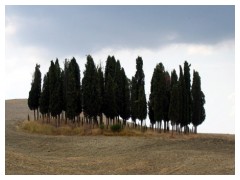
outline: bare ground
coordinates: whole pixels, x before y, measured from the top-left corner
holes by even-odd
[[[26,118],[29,112],[31,119],[33,115],[28,109],[26,100],[7,100],[5,103],[6,114],[5,149],[5,168],[6,174],[235,174],[235,135],[229,135],[209,134],[187,135],[189,136],[181,135],[172,137],[168,134],[156,136],[138,137],[106,136],[52,136],[26,133],[19,128],[19,124]]]

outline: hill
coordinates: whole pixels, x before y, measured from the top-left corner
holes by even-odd
[[[131,137],[121,136],[59,136],[32,134],[22,131],[18,126],[26,119],[28,114],[33,118],[33,113],[27,108],[27,100],[5,100],[5,121],[6,125],[5,138],[5,168],[6,174],[235,174],[235,135],[211,134],[185,135],[175,136],[171,139],[169,135]]]

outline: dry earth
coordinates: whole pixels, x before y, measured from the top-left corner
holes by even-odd
[[[185,136],[181,135],[172,137],[169,135],[162,135],[149,137],[95,136],[53,136],[34,134],[30,134],[21,130],[18,125],[27,117],[28,112],[32,119],[32,113],[28,109],[26,100],[7,100],[5,103],[6,114],[5,149],[5,173],[8,174],[235,174],[235,135],[202,134]]]

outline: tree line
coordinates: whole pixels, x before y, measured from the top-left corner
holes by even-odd
[[[103,114],[106,118],[106,125],[120,122],[121,117],[124,126],[130,117],[135,124],[137,119],[141,121],[141,127],[148,114],[152,129],[155,127],[160,133],[162,130],[162,122],[164,132],[169,131],[169,121],[172,126],[172,131],[182,132],[182,128],[185,133],[189,132],[189,123],[193,124],[195,133],[197,133],[197,126],[204,121],[206,116],[204,107],[205,101],[205,96],[201,89],[201,79],[197,71],[193,70],[193,80],[191,85],[190,68],[188,62],[184,61],[184,70],[180,64],[179,68],[180,72],[178,77],[175,68],[170,74],[165,69],[162,63],[157,64],[152,75],[149,100],[146,99],[145,86],[145,77],[143,69],[143,61],[141,57],[136,58],[136,71],[134,76],[130,79],[126,76],[124,68],[121,65],[119,60],[116,60],[114,56],[108,56],[106,62],[105,71],[101,64],[96,66],[92,57],[88,54],[82,81],[79,65],[74,57],[70,60],[65,59],[63,69],[60,68],[58,59],[52,60],[48,71],[44,76],[43,81],[43,85],[41,85],[42,78],[41,77],[40,65],[36,64],[35,70],[32,79],[31,88],[29,92],[28,103],[29,108],[34,111],[34,120],[39,119],[39,110],[42,115],[42,119],[49,123],[51,119],[55,119],[56,128],[60,126],[60,119],[65,119],[65,123],[70,120],[73,123],[80,122],[80,115],[82,112],[87,123],[98,124],[98,117],[101,125],[103,122]],[[37,118],[35,112],[37,109]]]

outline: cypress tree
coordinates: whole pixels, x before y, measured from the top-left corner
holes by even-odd
[[[176,72],[175,69],[171,72],[171,81],[170,96],[169,113],[169,119],[170,117],[172,127],[177,124],[177,123],[179,120],[179,90],[178,77]],[[172,134],[173,132],[173,127],[172,129]]]
[[[52,60],[51,63],[49,70],[49,92],[50,96],[49,101],[49,110],[51,114],[55,119],[56,117],[56,126],[57,128],[60,124],[60,115],[62,111],[63,107],[63,98],[62,100],[63,94],[63,90],[61,76],[61,70],[58,61],[58,59],[57,58],[54,65],[54,63]]]
[[[67,121],[66,113],[67,99],[67,95],[68,79],[68,70],[70,61],[66,59],[65,58],[64,65],[64,71],[63,69],[62,74],[63,80],[62,78],[63,84],[63,109],[65,112],[65,117]]]
[[[43,119],[44,121],[44,116],[49,113],[49,73],[46,73],[43,80],[43,85],[41,95],[39,101],[40,112],[42,113]]]
[[[104,75],[103,73],[101,63],[99,67],[97,67],[98,81],[99,84],[98,85],[100,102],[99,105],[100,105],[99,112],[100,120],[100,124],[104,123],[103,122],[103,121],[104,105],[103,107],[104,102],[103,104],[104,98]]]
[[[97,121],[97,117],[99,113],[101,107],[100,106],[100,91],[98,85],[99,85],[98,80],[97,68],[96,67],[94,63],[93,59],[89,54],[87,57],[87,62],[85,66],[84,76],[82,82],[83,102],[83,108],[84,112],[89,118],[94,119],[94,123],[98,123]]]
[[[120,81],[121,86],[119,87],[121,88],[119,93],[120,93],[121,100],[120,109],[120,115],[123,120],[125,126],[126,124],[126,119],[127,121],[130,117],[130,89],[129,80],[126,75],[124,69],[125,68],[121,68]]]
[[[123,96],[122,91],[124,84],[123,86],[123,81],[121,79],[121,66],[119,60],[116,61],[115,70],[114,80],[115,86],[115,93],[116,107],[116,111],[118,120],[119,122],[119,117],[120,115],[123,102]]]
[[[34,110],[34,120],[36,120],[35,110],[37,110],[37,120],[38,118],[39,99],[41,94],[41,78],[40,65],[36,64],[35,71],[33,75],[32,83],[31,84],[31,90],[29,92],[28,103],[28,107],[29,105],[30,110]]]
[[[131,92],[130,98],[131,102],[130,101],[131,107],[130,107],[131,109],[131,117],[132,121],[136,124],[137,114],[137,85],[136,78],[134,77],[132,77],[131,84],[131,88],[130,92]]]
[[[179,106],[180,108],[179,101],[179,96],[178,87],[178,83],[175,83],[172,88],[171,95],[169,110],[169,117],[171,121],[172,127],[178,122],[179,116]],[[172,129],[172,134],[173,132],[173,127]]]
[[[151,83],[150,92],[148,104],[148,114],[152,128],[153,128],[155,123],[156,123],[156,121],[154,117],[154,97],[153,86],[154,86],[153,82],[153,78],[152,76]]]
[[[80,115],[79,114],[81,113],[82,109],[81,101],[82,97],[81,93],[80,74],[80,69],[77,63],[75,58],[73,57],[70,62],[67,69],[67,75],[66,79],[68,84],[66,90],[66,114],[67,118],[71,119],[71,120],[75,121],[75,117]]]
[[[169,118],[168,114],[169,112],[170,98],[171,82],[169,73],[166,70],[165,72],[165,90],[164,105],[164,119],[163,117],[164,123],[164,132],[168,131],[169,129]]]
[[[183,74],[182,68],[183,67],[179,66],[180,70],[179,81],[179,89],[178,87],[179,91],[179,122],[178,120],[177,124],[180,124],[181,128],[187,123],[184,122],[186,118],[185,107],[186,109],[186,97],[185,82]]]
[[[197,126],[201,124],[205,119],[206,116],[204,107],[205,101],[205,96],[203,92],[201,90],[201,80],[198,72],[194,70],[193,75],[192,93],[193,102],[192,105],[192,123],[194,126],[194,132],[197,133]]]
[[[164,118],[164,106],[166,95],[166,80],[164,67],[162,63],[159,63],[155,68],[153,74],[151,84],[153,103],[154,118],[158,123],[160,126],[159,128],[161,133],[161,123]]]
[[[189,125],[191,121],[192,111],[191,109],[192,105],[191,89],[191,85],[190,68],[191,64],[187,64],[189,63],[186,61],[184,63],[184,73],[185,89],[185,105],[184,112],[185,116],[183,117],[185,117],[184,122],[185,129],[185,133],[187,133],[188,129],[188,125]]]
[[[141,126],[142,128],[142,123],[145,118],[146,120],[147,112],[147,106],[145,90],[144,85],[145,87],[145,76],[143,70],[143,61],[141,57],[138,57],[136,60],[136,70],[135,77],[136,85],[136,89],[135,91],[136,95],[134,100],[136,104],[137,108],[135,109],[136,111],[136,118],[138,118],[141,122]]]
[[[108,119],[114,119],[117,115],[118,109],[116,99],[116,83],[113,81],[115,81],[116,67],[116,61],[114,56],[108,56],[106,63],[105,72],[105,79],[104,104],[103,103],[104,109],[104,113]]]

